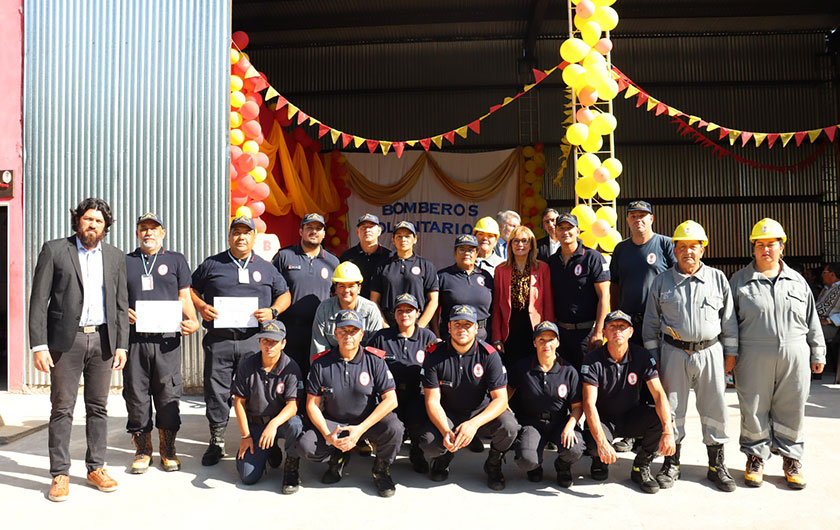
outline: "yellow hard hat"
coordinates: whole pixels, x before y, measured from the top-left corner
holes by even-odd
[[[704,247],[708,245],[708,238],[704,229],[700,224],[692,220],[687,220],[676,227],[674,234],[672,238],[674,242],[682,240],[693,241],[700,241]]]
[[[479,231],[498,236],[500,235],[499,227],[497,221],[491,217],[484,217],[479,219],[474,228],[473,227],[473,232]]]
[[[759,239],[781,239],[784,244],[787,238],[786,234],[781,224],[770,218],[764,218],[757,222],[753,228],[750,237],[750,242],[753,242]]]
[[[362,274],[359,268],[354,263],[347,261],[338,265],[335,270],[332,279],[333,283],[360,283],[364,280]]]

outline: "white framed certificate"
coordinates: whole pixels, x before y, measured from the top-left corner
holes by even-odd
[[[213,306],[216,310],[219,316],[214,320],[214,328],[257,328],[259,324],[254,314],[259,308],[257,297],[214,297]]]
[[[165,301],[137,300],[135,306],[136,319],[135,330],[142,333],[169,333],[181,331],[182,312],[183,310],[181,300],[169,301]]]

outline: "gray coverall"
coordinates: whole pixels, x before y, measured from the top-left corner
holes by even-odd
[[[741,428],[740,441],[741,451],[749,455],[756,455],[765,460],[770,458],[772,444],[784,456],[801,461],[804,449],[803,429],[805,405],[810,389],[810,363],[825,363],[825,350],[822,332],[812,293],[803,277],[783,263],[775,283],[756,270],[753,262],[733,275],[730,281],[739,325],[739,354],[734,372],[741,413]]]
[[[725,432],[727,412],[725,401],[726,387],[723,354],[736,355],[738,346],[738,330],[729,283],[722,272],[702,264],[700,269],[692,276],[682,274],[676,265],[660,274],[653,280],[647,300],[642,332],[644,346],[660,364],[660,378],[669,399],[676,430],[676,443],[680,444],[685,436],[685,420],[690,389],[694,389],[696,396],[696,406],[700,416],[704,444],[708,446],[727,443],[728,438]],[[699,351],[688,352],[664,341],[661,334],[667,334],[686,342],[694,343],[718,339],[714,344]]]

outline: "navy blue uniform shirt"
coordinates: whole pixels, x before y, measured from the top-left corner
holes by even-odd
[[[554,311],[557,322],[570,323],[579,323],[595,320],[599,298],[593,284],[610,280],[610,271],[604,268],[605,260],[599,252],[585,247],[579,239],[578,246],[566,264],[562,259],[562,250],[559,250],[549,258],[551,282],[554,299]]]
[[[339,264],[338,259],[332,254],[322,248],[316,258],[311,258],[304,253],[303,248],[299,244],[292,247],[282,248],[274,257],[272,263],[282,275],[289,287],[291,295],[291,306],[283,313],[283,319],[294,318],[312,322],[318,306],[322,300],[329,298],[334,270]]]
[[[454,305],[471,305],[476,311],[478,320],[486,320],[490,315],[492,299],[493,276],[484,270],[476,269],[470,274],[460,268],[456,263],[438,271],[441,332],[443,336],[447,325],[449,312]]]
[[[400,390],[421,390],[420,383],[420,373],[426,354],[426,348],[429,343],[435,342],[437,338],[431,330],[416,326],[412,337],[405,337],[399,334],[399,330],[394,327],[384,328],[376,332],[368,342],[368,345],[381,350],[385,352],[385,360]]]
[[[643,347],[630,342],[628,352],[619,364],[610,357],[606,344],[588,353],[583,361],[580,374],[583,383],[590,383],[598,388],[596,407],[600,416],[608,420],[617,418],[636,407],[641,401],[642,388],[646,386],[646,382],[659,377],[654,360]]]
[[[302,388],[302,378],[300,369],[295,361],[286,354],[282,354],[277,364],[271,372],[267,372],[262,364],[262,356],[259,352],[244,359],[239,365],[232,386],[232,393],[246,400],[245,407],[246,412],[250,415],[276,417],[285,406],[287,402],[296,400],[299,392]]]
[[[202,297],[207,304],[214,305],[214,297],[258,297],[258,308],[267,308],[271,306],[277,297],[288,291],[287,283],[271,264],[252,252],[251,257],[245,260],[239,260],[239,265],[233,261],[231,254],[227,250],[205,259],[193,273],[192,278],[192,286]],[[247,264],[249,283],[239,283],[239,267]],[[213,321],[204,321],[204,328],[213,329]],[[246,332],[247,328],[238,328],[233,331]]]
[[[424,389],[439,388],[441,395],[441,405],[447,413],[459,416],[471,416],[473,412],[483,410],[490,402],[489,392],[507,387],[507,375],[500,356],[492,346],[481,341],[476,340],[468,352],[464,354],[460,354],[452,348],[450,342],[442,342],[428,348],[421,375]]]
[[[326,419],[340,423],[355,424],[364,420],[376,407],[380,402],[381,395],[395,388],[395,381],[387,366],[386,362],[369,347],[361,347],[354,358],[349,361],[342,360],[337,347],[317,355],[313,359],[306,385],[307,394],[322,397],[323,414]]]
[[[510,386],[516,389],[515,393],[518,400],[517,418],[521,424],[532,424],[539,421],[543,413],[551,414],[552,419],[561,418],[568,418],[571,411],[571,404],[582,402],[582,387],[579,375],[573,366],[559,357],[548,372],[543,371],[536,357],[532,356],[521,360],[515,364],[510,373]]]
[[[126,275],[129,299],[129,308],[136,309],[136,300],[153,301],[173,301],[178,300],[179,290],[190,287],[191,283],[190,267],[182,253],[160,249],[154,256],[145,256],[145,269],[144,265],[144,256],[138,247],[132,252],[126,255]],[[146,274],[147,269],[152,277],[152,290],[143,290],[141,276]]]
[[[379,268],[371,286],[371,290],[380,293],[381,297],[379,304],[389,321],[393,320],[396,297],[404,293],[412,294],[418,301],[420,314],[424,310],[426,303],[426,293],[440,290],[435,267],[430,261],[416,255],[404,260],[394,254]]]
[[[380,244],[373,253],[367,254],[358,243],[341,254],[339,262],[344,262],[349,261],[358,266],[364,279],[361,285],[360,295],[370,300],[370,293],[374,278],[378,267],[382,265],[393,255],[393,251],[384,247]]]
[[[676,263],[673,251],[674,246],[671,239],[660,234],[654,234],[650,240],[642,245],[637,245],[629,238],[622,241],[615,247],[610,264],[610,271],[611,281],[619,285],[619,299],[617,308],[631,315],[644,315],[648,293],[654,278],[662,272],[670,268]]]

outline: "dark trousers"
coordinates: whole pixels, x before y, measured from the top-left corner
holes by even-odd
[[[362,435],[360,440],[366,439],[375,446],[376,458],[384,460],[389,463],[393,463],[396,458],[403,437],[404,427],[395,413],[391,412]],[[330,458],[333,448],[324,438],[318,430],[310,426],[299,439],[298,444],[299,449],[307,460],[314,462],[324,462]],[[326,423],[331,433],[339,425],[357,424],[364,418],[359,418],[359,422],[337,422],[327,419]]]
[[[561,442],[561,435],[568,419],[551,423],[547,422],[538,422],[528,425],[523,425],[514,443],[515,462],[519,468],[525,471],[530,471],[542,465],[544,448],[549,441],[556,445],[559,460],[569,464],[577,462],[583,455],[586,448],[581,431],[575,428],[574,433],[576,442],[570,449],[566,449]]]
[[[216,336],[209,332],[203,339],[203,347],[205,355],[204,366],[204,395],[206,407],[206,416],[211,424],[226,424],[229,419],[230,410],[231,384],[240,360],[260,351],[259,342],[255,335],[245,339],[233,339]]]
[[[509,322],[509,330],[508,335],[504,342],[504,346],[505,350],[502,358],[506,368],[510,370],[520,359],[534,356],[536,353],[533,343],[533,329],[531,323],[529,314],[527,309],[523,309],[516,311],[512,311]]]
[[[418,387],[411,390],[397,390],[398,407],[395,411],[399,419],[404,425],[413,443],[417,443],[421,434],[421,430],[424,424],[428,420],[425,408],[424,396]]]
[[[589,343],[588,338],[592,329],[574,330],[570,330],[560,327],[560,348],[559,352],[562,358],[574,366],[576,370],[580,371],[583,358],[587,352]]]
[[[287,354],[298,364],[302,374],[302,380],[305,381],[309,371],[311,352],[313,319],[308,320],[299,318],[289,317],[285,319],[280,317],[287,329],[286,340],[287,342],[283,352]]]
[[[264,472],[270,449],[266,450],[259,447],[259,440],[265,428],[264,424],[259,425],[249,423],[249,429],[253,445],[253,452],[247,451],[242,458],[238,458],[238,448],[237,452],[236,467],[240,480],[245,484],[254,484],[261,478]],[[297,442],[302,432],[302,422],[300,416],[294,416],[278,427],[274,443],[275,446],[279,445],[279,440],[283,439],[286,457],[298,458]]]
[[[603,431],[607,440],[611,445],[615,437],[641,439],[642,449],[651,454],[656,453],[661,435],[662,429],[661,423],[656,410],[642,403],[618,418],[600,418]],[[598,454],[597,445],[588,427],[583,435],[589,454],[597,458]]]
[[[113,356],[106,326],[101,326],[98,332],[87,334],[78,332],[71,348],[65,352],[51,352],[54,365],[50,374],[51,389],[50,393],[51,407],[48,435],[48,445],[51,475],[69,474],[71,461],[69,449],[74,408],[78,394],[80,378],[84,375],[84,401],[85,405],[87,450],[85,459],[88,472],[104,467],[107,444],[107,402],[112,370]]]
[[[169,333],[151,337],[144,337],[132,332],[130,339],[127,363],[124,370],[124,381],[123,396],[125,400],[128,416],[126,429],[130,434],[151,432],[153,427],[152,414],[152,404],[156,412],[155,423],[159,429],[178,431],[180,426],[179,402],[183,389],[183,383],[181,371],[181,339],[179,334]]]
[[[506,451],[511,447],[519,431],[519,425],[510,410],[505,410],[500,416],[484,425],[477,431],[476,436],[489,437],[491,441],[491,448],[501,451]],[[430,420],[427,420],[420,436],[420,446],[427,458],[437,458],[448,452],[443,443],[443,436]],[[467,415],[453,415],[446,417],[451,429],[482,412],[479,410]]]

